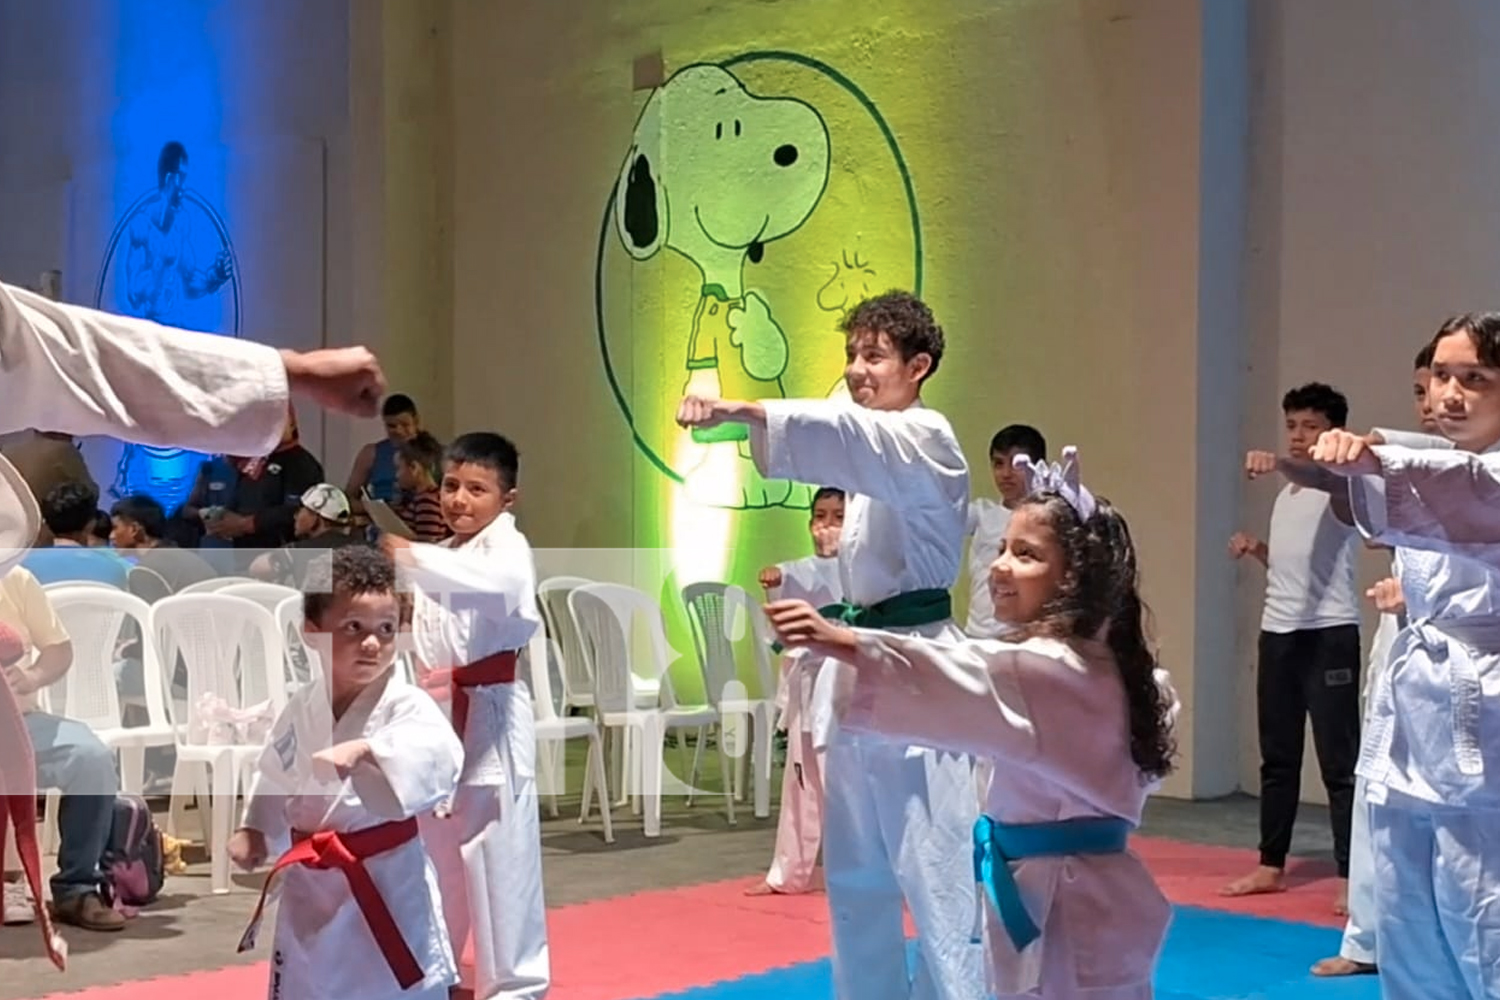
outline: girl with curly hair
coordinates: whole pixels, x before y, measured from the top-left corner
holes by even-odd
[[[1033,466],[1024,456],[1017,459],[1029,477],[1030,491],[1015,511],[991,571],[990,588],[997,618],[1012,628],[1005,640],[953,641],[842,627],[801,602],[773,602],[766,610],[783,644],[804,647],[853,665],[856,679],[838,720],[846,728],[971,754],[979,761],[983,814],[974,828],[975,864],[994,995],[1103,1000],[1150,998],[1153,971],[1170,917],[1170,906],[1126,841],[1154,787],[1174,765],[1176,697],[1146,636],[1135,551],[1124,516],[1078,483],[1076,449],[1066,450],[1062,467]]]

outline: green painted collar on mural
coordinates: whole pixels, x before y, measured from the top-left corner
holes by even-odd
[[[704,296],[712,296],[722,302],[727,302],[731,300],[724,287],[717,283],[711,283],[703,285],[702,292]]]

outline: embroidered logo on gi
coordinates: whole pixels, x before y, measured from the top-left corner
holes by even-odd
[[[287,770],[292,770],[296,757],[297,741],[294,727],[289,727],[283,734],[274,741],[273,747],[283,768]]]

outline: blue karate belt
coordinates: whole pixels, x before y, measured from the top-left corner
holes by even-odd
[[[1040,936],[1040,931],[1026,909],[1010,867],[1010,862],[1039,857],[1125,853],[1131,825],[1118,817],[1090,817],[1035,824],[1004,824],[982,814],[973,828],[975,881],[984,886],[1016,950],[1020,951]]]
[[[848,626],[881,629],[914,628],[946,620],[952,616],[951,594],[946,590],[934,588],[901,593],[867,606],[860,606],[844,602],[832,604],[818,609],[821,616]],[[778,654],[784,651],[778,642],[771,647]]]

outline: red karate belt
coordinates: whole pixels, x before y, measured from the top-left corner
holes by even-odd
[[[48,958],[60,971],[66,967],[67,943],[56,931],[49,911],[44,902],[39,845],[37,836],[36,773],[34,750],[27,731],[20,703],[8,682],[0,677],[0,854],[3,854],[8,826],[14,827],[20,862],[29,887],[36,917]],[[12,630],[0,624],[0,630],[8,634],[0,638],[0,644],[17,641]]]
[[[408,989],[425,978],[425,973],[410,949],[364,862],[368,859],[395,849],[419,836],[418,822],[415,816],[352,832],[319,831],[311,834],[294,832],[295,845],[276,861],[264,884],[251,926],[259,925],[269,888],[277,875],[290,866],[299,864],[322,870],[341,870],[347,880],[354,898],[381,952],[402,989]]]
[[[451,719],[455,730],[462,740],[466,732],[469,706],[469,688],[512,683],[516,680],[517,652],[512,649],[489,655],[469,665],[448,670],[431,671],[423,681],[423,686],[429,690],[446,687],[451,699]]]

